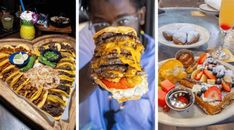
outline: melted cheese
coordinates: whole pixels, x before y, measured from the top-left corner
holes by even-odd
[[[142,54],[143,48],[144,48],[142,44],[138,43],[136,43],[134,39],[132,39],[128,38],[128,39],[122,41],[116,42],[111,42],[100,45],[97,50],[98,55],[107,55],[111,53],[111,52],[115,50],[116,51],[118,56],[122,63],[127,64],[130,66],[135,68],[136,70],[141,71],[140,61],[141,57],[141,52]],[[104,59],[101,58],[95,61],[93,67],[95,68],[99,68],[101,64],[106,64],[108,60]],[[131,55],[133,59],[129,59],[129,58],[123,55],[121,55],[121,49],[128,51]],[[136,49],[135,49],[131,46],[133,45],[136,44]],[[126,44],[127,42],[127,46]]]
[[[142,81],[142,77],[140,76],[134,76],[130,78],[127,78],[128,86],[132,88],[132,87],[136,86],[136,85],[141,83]]]
[[[117,56],[122,63],[125,64],[129,65],[127,71],[123,73],[123,72],[116,71],[112,70],[108,70],[108,73],[111,73],[119,75],[118,78],[109,79],[105,79],[114,82],[119,82],[119,80],[123,77],[125,77],[127,79],[128,85],[129,87],[133,87],[142,82],[142,78],[141,77],[136,75],[137,73],[142,71],[141,64],[140,66],[141,55],[143,52],[144,48],[142,44],[138,42],[136,42],[136,40],[130,37],[122,39],[121,39],[106,42],[98,45],[95,51],[96,55],[101,56],[106,56],[113,53],[113,51],[115,51],[117,55]],[[91,64],[91,68],[96,69],[100,68],[101,65],[106,64],[109,62],[108,57],[103,57],[99,58],[94,58]],[[123,50],[129,53],[129,55],[122,54],[123,52]],[[130,54],[130,58],[129,56]]]
[[[123,26],[113,27],[109,26],[111,27],[108,27],[97,32],[95,34],[93,38],[95,39],[101,35],[107,32],[117,33],[126,34],[131,33],[129,32],[135,33],[132,35],[137,36],[137,32],[131,27]]]

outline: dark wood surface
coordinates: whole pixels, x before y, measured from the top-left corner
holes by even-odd
[[[199,5],[204,3],[204,0],[159,0],[159,7],[162,7],[160,8],[165,7],[199,7]]]
[[[52,25],[49,25],[48,28],[44,28],[46,27],[39,25],[35,26],[37,27],[38,31],[45,32],[60,33],[68,34],[72,33],[72,28],[73,27],[69,26],[63,28],[59,28]]]

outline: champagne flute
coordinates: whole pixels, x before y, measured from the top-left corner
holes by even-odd
[[[234,26],[234,0],[222,0],[220,9],[219,18],[219,26],[221,30],[222,36],[222,41],[221,45],[218,49],[213,52],[213,54],[217,59],[222,60],[226,60],[230,58],[230,54],[229,56],[228,54],[224,52],[224,46],[223,48],[225,38],[227,34]]]

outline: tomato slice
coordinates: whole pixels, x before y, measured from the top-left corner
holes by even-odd
[[[122,80],[121,78],[119,82],[112,82],[104,79],[100,80],[109,88],[122,89],[128,89],[129,87],[128,86],[127,79],[126,78],[122,78]]]

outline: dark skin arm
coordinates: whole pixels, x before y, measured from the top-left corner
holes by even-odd
[[[83,102],[86,99],[90,96],[93,91],[97,88],[92,79],[90,76],[91,72],[90,71],[90,62],[84,66],[79,72],[80,77],[79,78],[79,103]]]

